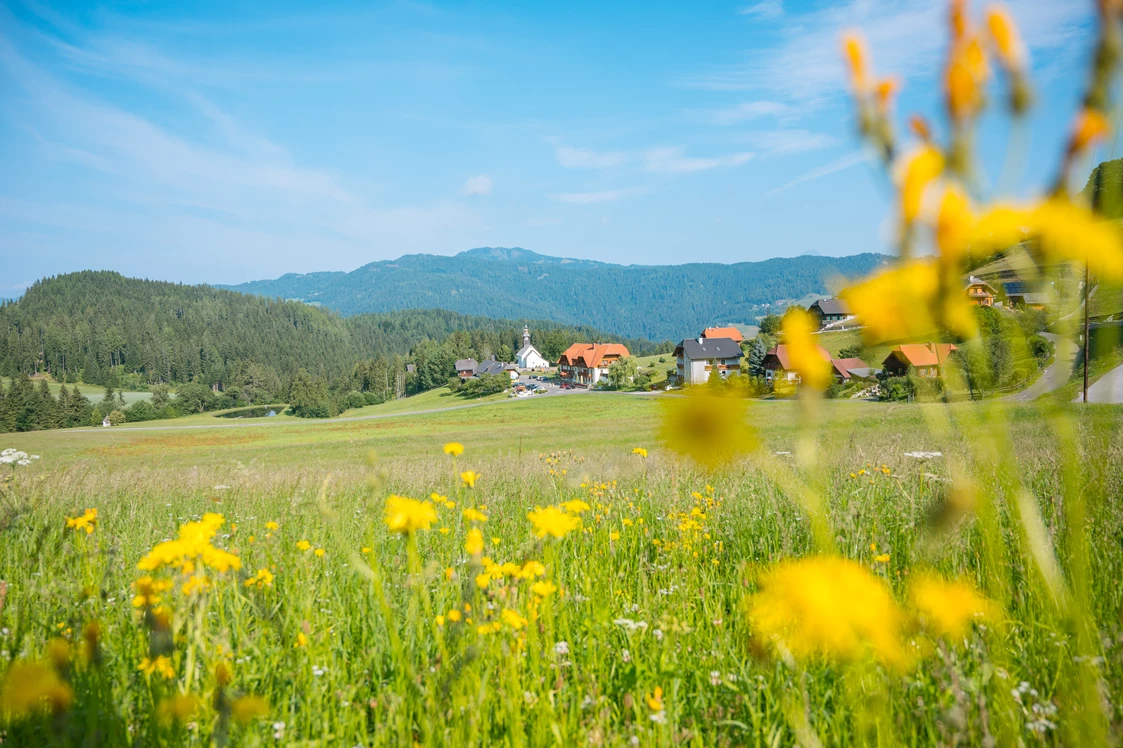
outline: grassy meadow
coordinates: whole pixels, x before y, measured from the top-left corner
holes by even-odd
[[[0,666],[10,673],[0,689],[6,740],[15,745],[205,745],[666,745],[907,744],[1084,743],[1121,734],[1123,678],[1123,408],[1089,407],[1074,422],[1090,559],[1085,618],[1057,599],[1073,571],[1065,552],[1072,509],[1053,413],[1031,408],[981,411],[980,407],[823,402],[814,466],[800,462],[801,402],[754,402],[745,415],[759,445],[729,465],[707,470],[662,447],[658,430],[675,398],[599,394],[513,402],[418,416],[221,429],[64,431],[6,435],[3,444],[40,456],[6,485],[0,537]],[[797,639],[770,641],[759,603],[784,591],[769,574],[798,558],[836,558],[838,585],[869,605],[858,631],[899,619],[899,642],[804,653]],[[1035,543],[1017,521],[1026,494],[1040,511],[1044,539],[1057,547],[1062,580],[1044,580],[1033,562]],[[948,601],[975,614],[969,621],[923,608],[914,580],[962,580],[977,592]],[[1009,442],[977,449],[982,414],[1004,422]],[[808,489],[822,497],[831,555],[823,554]],[[848,620],[847,602],[827,597],[827,607],[802,610]],[[973,475],[970,501],[949,481],[961,470]],[[25,688],[39,688],[46,702],[19,700]],[[430,502],[396,507],[392,495]],[[463,444],[462,455],[444,454],[448,441]],[[910,458],[909,451],[942,452],[940,457]],[[790,589],[816,589],[812,578]]]

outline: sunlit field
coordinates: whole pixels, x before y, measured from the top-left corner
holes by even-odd
[[[976,463],[963,447],[975,405],[951,406],[947,434],[932,435],[926,407],[833,403],[817,436],[819,464],[811,473],[795,467],[792,440],[799,403],[761,403],[748,411],[761,443],[748,456],[711,472],[670,454],[655,438],[662,405],[648,397],[564,398],[373,422],[212,431],[12,435],[11,445],[42,456],[17,470],[6,495],[0,565],[4,588],[0,647],[26,669],[9,671],[2,697],[10,718],[35,688],[47,697],[4,729],[12,745],[162,743],[429,745],[720,745],[793,743],[803,728],[828,743],[1082,742],[1081,657],[1072,647],[1072,625],[1028,561],[1032,545],[1013,517],[1019,506],[1004,470]],[[1123,595],[1123,410],[1096,407],[1078,420],[1090,558],[1089,613],[1099,637],[1091,644],[1108,730],[1119,734]],[[1017,474],[1059,547],[1068,530],[1056,444],[1041,412],[1023,408],[1010,414]],[[833,591],[818,589],[813,570],[775,565],[813,553],[816,539],[798,491],[806,479],[821,487],[836,557],[826,561]],[[993,498],[994,515],[982,520],[950,489],[948,464],[960,459],[986,477],[975,489]],[[755,607],[763,598],[783,610],[795,605],[822,630],[780,631]],[[832,594],[861,595],[868,612],[857,619]],[[1003,541],[987,544],[984,523],[995,522]]]

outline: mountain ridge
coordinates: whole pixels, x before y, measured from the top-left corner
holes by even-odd
[[[535,318],[590,325],[622,335],[663,339],[679,339],[713,323],[749,323],[775,303],[817,293],[827,294],[831,278],[863,276],[890,259],[874,253],[837,257],[810,255],[737,263],[688,263],[677,265],[624,265],[544,255],[519,247],[476,247],[454,255],[408,254],[395,259],[370,262],[352,271],[322,271],[216,287],[323,306],[346,316],[408,308],[435,308],[507,319]]]

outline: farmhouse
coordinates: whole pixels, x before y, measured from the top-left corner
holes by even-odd
[[[729,339],[739,343],[744,339],[741,333],[736,327],[728,326],[723,327],[708,327],[702,333],[701,337],[707,339]]]
[[[696,339],[685,339],[675,348],[674,353],[677,360],[677,374],[679,382],[690,384],[701,384],[707,381],[711,372],[716,369],[721,377],[725,378],[731,373],[739,373],[742,351],[738,342],[731,338],[714,338],[700,337]]]
[[[795,383],[800,381],[799,375],[792,367],[787,345],[780,344],[767,351],[762,365],[765,371],[765,380],[771,383],[783,381]],[[831,362],[830,353],[820,346],[816,346],[824,361]]]
[[[832,371],[836,381],[842,384],[849,382],[852,378],[865,379],[874,376],[878,370],[871,369],[861,358],[846,358],[842,359],[831,359]]]
[[[983,306],[990,307],[994,305],[996,293],[995,289],[987,282],[975,276],[971,275],[965,281],[965,291],[969,303],[978,306]]]
[[[467,359],[458,359],[455,363],[455,367],[457,374],[461,380],[465,380],[475,375],[477,369],[479,365],[477,361],[471,357]]]
[[[821,299],[813,303],[808,310],[809,314],[816,320],[818,329],[822,329],[832,324],[850,320],[855,317],[845,300],[834,298],[829,299]]]
[[[518,379],[518,368],[514,363],[500,362],[493,356],[478,365],[475,376],[482,376],[486,374],[500,374],[507,373],[512,380]]]
[[[523,345],[516,355],[516,363],[520,369],[529,370],[543,370],[549,368],[549,363],[530,342],[530,335],[528,327],[524,325],[523,338]]]
[[[1050,296],[1046,293],[1035,291],[1033,285],[1025,281],[1020,280],[1002,281],[1003,291],[1011,307],[1023,307],[1035,310],[1044,310],[1048,305]]]
[[[919,377],[942,377],[946,361],[951,352],[957,350],[957,345],[946,343],[929,343],[924,344],[907,344],[894,347],[885,359],[882,365],[886,373],[892,376],[905,376],[913,369]]]
[[[601,344],[575,343],[563,352],[557,363],[558,372],[563,384],[567,383],[583,386],[594,386],[601,378],[607,375],[609,366],[614,362],[631,354],[623,344]]]

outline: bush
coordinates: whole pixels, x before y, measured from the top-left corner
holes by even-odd
[[[126,422],[126,414],[119,410],[114,410],[108,414],[109,421],[111,426],[116,426]]]
[[[162,412],[158,410],[147,400],[139,400],[124,410],[124,415],[127,422],[138,422],[156,420],[162,417]]]
[[[368,391],[368,392],[363,393],[363,396],[365,405],[373,405],[378,404],[383,401],[376,393]]]
[[[469,398],[476,398],[498,393],[507,390],[511,384],[510,377],[506,374],[484,374],[486,375],[469,379],[461,386],[460,391],[463,396]]]

